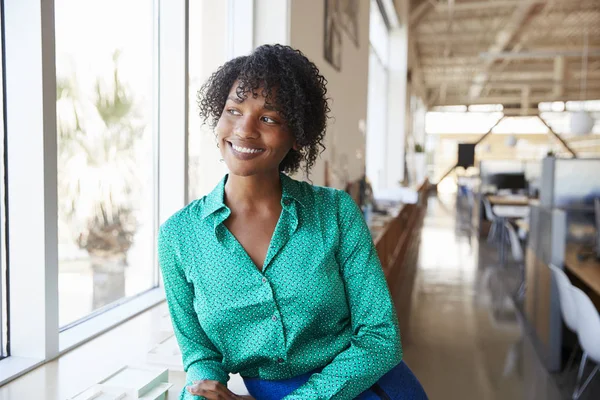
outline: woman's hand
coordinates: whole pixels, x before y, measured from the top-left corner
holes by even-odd
[[[254,398],[250,396],[242,396],[234,394],[225,386],[218,381],[208,380],[194,382],[194,385],[187,387],[188,392],[194,395],[202,396],[209,400],[254,400]]]

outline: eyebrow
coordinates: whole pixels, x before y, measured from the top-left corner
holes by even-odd
[[[230,95],[227,99],[239,104],[243,103],[245,99],[240,99],[239,97]],[[271,105],[267,104],[266,104],[262,107],[266,110],[273,111],[277,111],[275,107]]]

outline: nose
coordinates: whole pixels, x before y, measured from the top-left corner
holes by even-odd
[[[238,118],[237,123],[235,127],[234,134],[239,137],[245,139],[251,139],[259,137],[259,132],[258,132],[255,118],[251,115],[245,115]]]

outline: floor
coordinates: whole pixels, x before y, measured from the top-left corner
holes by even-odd
[[[423,230],[419,267],[415,285],[411,323],[410,343],[404,343],[406,362],[421,381],[431,399],[471,399],[486,400],[523,398],[523,384],[513,352],[521,337],[519,325],[513,308],[505,298],[502,287],[497,280],[499,270],[496,266],[495,252],[488,249],[479,249],[477,241],[471,237],[468,216],[457,214],[454,197],[444,198],[431,197]],[[518,276],[518,268],[503,272],[509,275]]]
[[[455,197],[431,197],[424,226],[420,255],[420,264],[415,284],[411,325],[410,340],[403,343],[406,362],[423,384],[431,400],[498,400],[502,399],[555,400],[568,397],[557,390],[552,378],[540,364],[526,335],[522,337],[517,315],[509,295],[517,290],[520,276],[519,266],[511,262],[504,268],[498,268],[498,257],[494,247],[478,241],[471,235],[469,216],[461,204],[457,207]],[[166,307],[162,304],[69,353],[0,388],[0,400],[63,400],[73,396],[124,365],[145,363],[150,348],[170,334],[164,327]],[[171,392],[173,398],[183,383],[182,373],[171,373],[171,379],[176,385]]]
[[[424,224],[418,272],[416,280],[409,336],[412,341],[404,343],[405,360],[422,383],[431,399],[459,400],[497,400],[514,399],[537,400],[557,400],[571,398],[577,370],[577,361],[566,375],[549,374],[537,355],[528,335],[521,333],[521,314],[517,311],[519,290],[522,277],[522,263],[515,263],[509,254],[504,267],[500,266],[497,245],[488,243],[485,239],[479,240],[472,230],[470,207],[457,200],[455,195],[440,195],[429,199],[428,211]],[[593,380],[579,400],[599,399],[600,377]],[[585,377],[593,367],[588,366]]]

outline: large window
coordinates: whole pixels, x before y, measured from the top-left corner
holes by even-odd
[[[154,3],[147,0],[105,0],[99,1],[55,0],[57,101],[59,290],[59,325],[64,328],[99,310],[149,290],[157,285],[157,275],[154,258],[154,235],[156,208],[154,161],[155,64]]]
[[[366,171],[375,191],[383,188],[385,180],[384,174],[387,168],[386,157],[381,155],[386,154],[387,136],[387,123],[389,72],[389,32],[376,0],[371,0],[370,13],[369,42],[370,40],[368,87],[367,131],[366,146],[367,151],[366,162]]]

